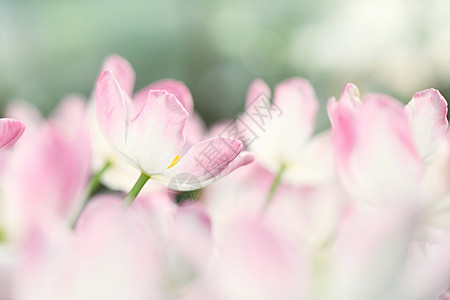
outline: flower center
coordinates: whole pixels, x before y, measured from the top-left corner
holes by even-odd
[[[167,168],[168,169],[169,169],[174,166],[178,163],[180,159],[180,155],[177,155],[171,163]]]

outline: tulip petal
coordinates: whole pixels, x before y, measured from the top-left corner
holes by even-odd
[[[254,156],[251,152],[245,151],[243,151],[223,169],[223,171],[215,177],[200,183],[202,188],[226,176],[238,168],[245,166],[253,162],[254,160]]]
[[[284,179],[288,181],[312,185],[322,184],[324,182],[329,181],[335,177],[333,154],[331,150],[333,146],[332,136],[330,131],[326,131],[313,137],[310,141],[298,155],[296,160],[285,172]]]
[[[436,89],[428,89],[415,94],[412,99],[405,108],[405,111],[409,119],[413,129],[413,132],[416,145],[423,159],[425,159],[434,152],[444,137],[448,127],[448,122],[446,117],[448,109],[446,100],[443,97]]]
[[[146,102],[142,109],[135,118],[129,121],[127,133],[127,153],[129,156],[142,171],[150,175],[164,172],[180,152],[184,142],[184,137],[183,130],[187,119],[189,115],[178,100],[173,95],[163,91],[155,90],[157,91],[150,91]]]
[[[142,89],[135,94],[133,98],[133,103],[135,107],[143,107],[147,99],[148,93],[151,90],[163,90],[169,93],[174,95],[181,104],[190,115],[194,112],[194,104],[192,96],[187,86],[183,82],[172,79],[164,79],[153,83]]]
[[[215,137],[203,141],[193,146],[181,159],[178,164],[168,170],[163,174],[166,179],[160,178],[160,180],[167,181],[170,188],[182,191],[187,191],[201,188],[223,173],[228,173],[240,166],[251,162],[251,156],[244,156],[234,164],[229,166],[243,149],[243,144],[237,140],[220,137]]]
[[[314,129],[315,125],[316,116],[318,109],[318,102],[313,88],[308,81],[300,78],[291,78],[279,84],[275,89],[274,102],[286,115],[281,118],[286,119],[292,114],[292,121],[296,120],[295,124],[290,124],[290,127],[294,126],[295,130],[291,130],[296,133],[296,140],[300,140],[303,141],[310,137]]]
[[[125,142],[127,122],[127,108],[131,106],[131,101],[127,95],[122,90],[118,82],[110,71],[104,71],[98,78],[96,91],[97,103],[96,108],[99,127],[106,138],[118,151],[123,153],[125,146]]]
[[[373,297],[389,290],[397,281],[403,267],[403,261],[407,253],[411,231],[411,211],[407,208],[394,208],[384,211],[358,211],[350,215],[341,223],[341,227],[331,251],[334,258],[330,274],[332,286],[330,296],[323,299],[386,299],[382,297]]]
[[[246,98],[246,106],[252,105],[253,102],[258,100],[258,98],[262,96],[268,98],[272,97],[271,96],[271,91],[267,84],[262,80],[260,79],[255,79],[251,84],[248,90]]]
[[[302,291],[305,287],[303,279],[303,257],[292,243],[279,234],[260,218],[244,216],[237,219],[231,228],[223,246],[215,275],[218,287],[225,299],[307,299],[302,296]]]
[[[105,59],[102,69],[102,71],[110,71],[114,76],[118,82],[120,86],[124,92],[131,96],[133,92],[134,88],[135,80],[135,74],[134,70],[129,62],[124,58],[118,55],[112,55]]]
[[[340,101],[349,105],[353,107],[357,107],[360,103],[361,105],[360,94],[359,89],[352,83],[348,83],[345,87],[340,97]]]
[[[264,122],[260,122],[260,131],[264,131],[258,137],[253,139],[250,148],[256,155],[264,166],[270,169],[278,169],[280,164],[288,164],[295,160],[314,130],[316,114],[318,109],[318,103],[312,87],[308,81],[298,78],[293,78],[280,83],[276,88],[274,102],[268,109],[259,109],[264,108],[265,104],[261,103],[257,104],[250,110],[247,105],[247,113],[244,117],[254,115],[258,120],[258,114]],[[248,119],[244,119],[242,123],[254,124]],[[252,126],[256,129],[256,124]]]
[[[345,105],[351,108],[354,108],[361,104],[360,95],[358,88],[354,84],[350,83],[348,83],[345,87],[340,97],[339,102],[333,97],[328,100],[327,106],[327,110],[330,121],[333,123],[334,116],[334,112],[338,104],[339,105]]]
[[[21,136],[24,132],[25,128],[24,124],[19,121],[12,119],[6,118],[2,118],[4,119],[0,119],[0,149],[3,148],[7,148],[12,147]]]

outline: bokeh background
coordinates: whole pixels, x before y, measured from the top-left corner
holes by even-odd
[[[96,80],[103,58],[112,53],[118,53],[132,62],[137,74],[137,89],[155,80],[169,77],[184,81],[192,91],[197,109],[208,123],[224,118],[233,118],[243,107],[247,87],[254,78],[261,77],[272,86],[289,76],[300,76],[308,78],[314,86],[322,105],[318,122],[319,131],[328,126],[324,104],[330,96],[338,96],[347,82],[353,82],[359,86],[362,93],[371,91],[388,93],[405,102],[411,98],[414,92],[430,87],[438,88],[446,98],[450,100],[450,1],[446,0],[307,0],[303,1],[227,0],[210,1],[206,0],[129,1],[91,0],[64,1],[56,0],[0,0],[0,111],[9,100],[22,99],[33,103],[45,113],[49,112],[63,96],[69,93],[80,93],[88,97]]]

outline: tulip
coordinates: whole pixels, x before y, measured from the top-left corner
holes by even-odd
[[[227,173],[243,164],[232,164],[243,148],[242,143],[238,140],[221,137],[211,138],[194,145],[189,149],[184,148],[185,140],[183,131],[189,114],[185,107],[174,95],[162,90],[150,90],[143,106],[138,109],[128,94],[130,86],[123,86],[112,71],[104,71],[99,76],[96,87],[97,111],[97,117],[101,131],[109,142],[122,157],[141,172],[141,176],[127,198],[133,200],[150,177],[165,182],[170,188],[183,191],[199,189],[209,183],[211,179],[219,177],[223,173]]]
[[[190,146],[202,140],[204,135],[202,131],[204,127],[202,123],[201,117],[194,113],[192,96],[189,90],[182,82],[171,79],[164,79],[150,84],[132,95],[135,81],[135,73],[130,63],[125,59],[117,55],[111,55],[105,59],[102,67],[102,71],[111,71],[121,86],[132,98],[136,111],[140,110],[145,103],[149,90],[165,90],[175,95],[180,102],[190,115],[184,130],[187,140],[185,146]],[[101,182],[110,189],[124,191],[129,191],[133,185],[140,172],[121,158],[103,135],[98,124],[96,114],[96,108],[95,89],[88,107],[88,118],[91,136],[93,156],[93,168],[97,173]],[[148,194],[160,190],[164,186],[159,182],[153,180],[152,184],[148,184],[142,192]]]
[[[262,127],[261,132],[248,146],[260,164],[273,173],[282,173],[283,180],[296,184],[316,185],[331,180],[334,176],[332,153],[328,150],[331,145],[331,136],[328,130],[313,137],[318,106],[318,102],[313,88],[307,80],[299,78],[292,78],[282,82],[276,86],[273,103],[266,103],[271,94],[269,87],[261,80],[255,80],[249,88],[247,95],[247,104],[246,111],[240,121],[255,131],[257,127],[256,122]],[[248,129],[246,139],[252,139]]]

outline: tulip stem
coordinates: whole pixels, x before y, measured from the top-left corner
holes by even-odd
[[[82,212],[86,206],[87,203],[89,198],[95,193],[98,188],[100,184],[101,178],[107,169],[109,169],[111,165],[111,162],[107,161],[105,164],[100,170],[93,174],[87,188],[83,198],[83,201],[80,207],[71,224],[73,229],[74,228]]]
[[[87,196],[86,198],[90,197],[98,188],[99,187],[101,178],[107,169],[111,166],[111,162],[107,161],[109,162],[106,162],[102,169],[101,169],[94,174],[91,179],[88,186],[87,191]]]
[[[122,204],[122,206],[127,207],[133,202],[140,192],[145,184],[150,178],[150,176],[146,174],[142,173],[141,174],[137,181],[131,190],[127,195],[124,200]]]
[[[265,210],[270,204],[271,201],[281,182],[282,177],[286,169],[286,165],[282,164],[279,169],[272,183],[263,209]]]

